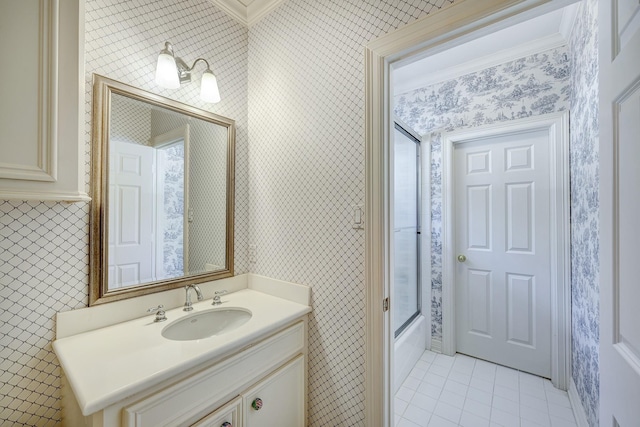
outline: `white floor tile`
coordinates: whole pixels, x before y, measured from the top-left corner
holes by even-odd
[[[549,409],[549,414],[557,418],[563,419],[569,421],[573,421],[575,420],[572,409],[566,407],[553,404],[550,403],[548,407]]]
[[[440,397],[439,402],[443,402],[460,409],[464,408],[465,396],[451,392],[452,391],[443,390]]]
[[[470,413],[483,418],[487,420],[490,420],[491,411],[491,407],[468,398],[465,402],[464,409],[463,407],[463,412]]]
[[[471,378],[472,378],[470,374],[468,374],[458,371],[455,370],[455,365],[447,378],[449,380],[451,380],[468,386],[470,384]]]
[[[436,415],[453,422],[458,423],[461,415],[462,411],[461,409],[448,404],[441,401],[439,401],[434,411],[434,415]]]
[[[542,411],[526,406],[520,406],[520,415],[521,419],[528,420],[541,426],[547,427],[551,426],[549,415],[546,411]]]
[[[407,377],[407,378],[401,386],[416,391],[421,382],[420,380],[414,377],[410,376]]]
[[[436,415],[433,415],[428,425],[430,427],[458,427],[458,423],[455,423],[443,418]]]
[[[516,403],[516,405],[519,401],[519,393],[517,387],[515,390],[513,389],[496,384],[494,387],[494,396],[498,396],[507,399]]]
[[[520,418],[516,415],[511,414],[494,408],[492,408],[491,418],[491,422],[493,422],[503,426],[508,427],[519,426],[520,422]]]
[[[459,425],[465,427],[488,427],[490,422],[488,420],[471,413],[463,412],[460,421]]]
[[[520,394],[520,404],[524,406],[530,407],[543,412],[548,412],[548,406],[546,401],[526,394]]]
[[[428,425],[429,420],[431,416],[431,412],[425,410],[413,405],[409,405],[405,411],[402,417],[420,426],[425,427]]]
[[[444,376],[437,375],[434,373],[428,372],[425,376],[422,381],[426,383],[435,385],[441,387],[443,387],[447,380]]]
[[[432,413],[438,401],[437,399],[421,393],[417,392],[413,397],[412,401],[410,403],[423,409]]]
[[[410,402],[415,392],[416,391],[405,387],[401,387],[396,393],[395,397],[405,401]]]
[[[476,377],[472,377],[470,384],[471,387],[477,388],[490,393],[493,393],[494,384],[493,383]]]
[[[550,381],[536,376],[459,354],[454,357],[450,357],[426,351],[399,390],[394,401],[396,427],[488,427],[576,427],[575,421],[567,393],[554,388]]]
[[[402,415],[409,403],[396,397],[394,400],[394,413],[400,415]]]
[[[466,385],[450,380],[448,380],[445,384],[443,388],[443,391],[448,391],[459,395],[466,396],[469,387]]]
[[[486,405],[491,407],[493,397],[492,393],[472,387],[470,387],[467,393],[467,399],[471,399],[478,402]]]
[[[398,427],[420,427],[420,425],[414,423],[406,419],[402,418],[401,418],[399,422],[395,425]]]
[[[494,408],[514,415],[519,416],[519,408],[518,403],[499,396],[494,395],[493,399],[492,408]]]
[[[552,427],[577,427],[577,425],[574,421],[570,421],[559,418],[552,416],[550,418]]]
[[[432,373],[446,378],[448,375],[451,368],[449,367],[445,367],[440,365],[436,365],[434,362],[429,369],[428,373],[430,374]]]
[[[417,392],[424,394],[433,398],[438,399],[440,396],[443,387],[423,382],[418,388]]]

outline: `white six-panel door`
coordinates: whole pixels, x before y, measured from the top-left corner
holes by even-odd
[[[606,427],[637,426],[640,422],[640,268],[638,244],[640,240],[640,223],[638,217],[640,210],[640,78],[640,2],[636,0],[600,1],[599,15],[600,115],[600,334],[600,425]]]
[[[550,378],[551,370],[550,278],[549,135],[544,129],[509,135],[503,135],[457,144],[454,149],[455,249],[457,263],[455,274],[456,298],[457,351]]]
[[[110,146],[109,220],[109,236],[108,273],[110,289],[138,284],[142,282],[152,280],[153,240],[153,161],[154,151],[152,147],[130,143],[111,141]]]

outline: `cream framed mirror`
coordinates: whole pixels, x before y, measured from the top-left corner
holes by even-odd
[[[90,220],[90,281],[89,306],[233,276],[235,128],[236,121],[94,74],[93,95],[91,177],[92,198]]]

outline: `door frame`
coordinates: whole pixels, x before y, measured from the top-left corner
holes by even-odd
[[[390,218],[389,155],[392,124],[390,71],[392,64],[399,64],[416,55],[424,57],[463,43],[469,40],[576,2],[576,0],[457,0],[456,2],[376,39],[367,44],[364,50],[365,80],[365,298],[365,424],[373,426],[392,426],[394,421],[391,387],[392,383],[390,363],[393,343],[389,310],[384,310],[385,300],[390,294]]]
[[[550,188],[556,190],[550,194],[549,202],[550,212],[550,256],[551,314],[551,381],[558,389],[567,390],[570,378],[571,345],[570,276],[570,204],[569,181],[569,114],[565,111],[474,128],[445,133],[442,139],[442,186],[443,190],[442,221],[443,236],[442,249],[442,353],[452,356],[456,353],[456,289],[453,285],[455,277],[455,199],[453,190],[454,186],[454,149],[456,145],[498,136],[516,135],[536,131],[544,131],[548,133],[550,166],[549,170]]]

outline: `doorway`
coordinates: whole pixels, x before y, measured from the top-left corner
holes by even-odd
[[[382,303],[390,294],[389,258],[383,242],[388,241],[393,230],[389,223],[389,211],[385,202],[389,200],[388,170],[385,165],[388,154],[391,128],[389,106],[389,74],[392,63],[397,64],[418,53],[424,57],[505,26],[509,17],[511,23],[572,3],[571,1],[550,3],[541,1],[512,2],[511,1],[483,1],[455,3],[439,13],[370,43],[366,51],[367,80],[366,84],[367,106],[367,203],[366,252],[367,258],[366,279],[368,284],[367,305],[367,363],[366,414],[370,425],[393,425],[393,415],[389,385],[393,382],[389,374],[388,362],[392,357],[392,322]]]

